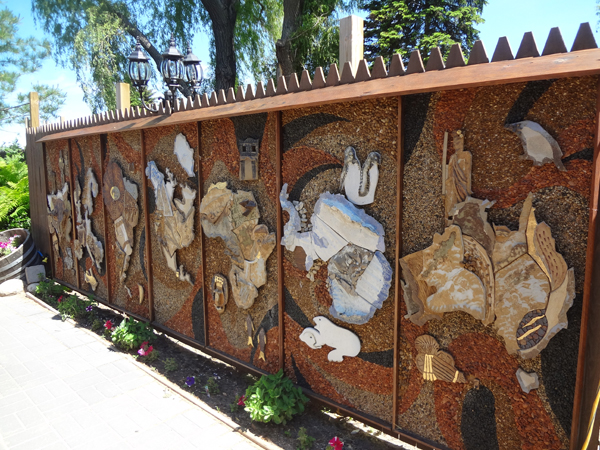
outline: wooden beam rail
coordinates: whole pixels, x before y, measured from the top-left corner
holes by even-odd
[[[558,54],[453,68],[454,69],[389,77],[301,92],[291,93],[242,102],[182,111],[168,115],[144,117],[54,133],[41,138],[40,142],[93,134],[109,133],[177,124],[257,113],[262,113],[375,98],[399,96],[422,93],[557,78],[593,75],[600,73],[600,49],[591,49],[568,53]]]

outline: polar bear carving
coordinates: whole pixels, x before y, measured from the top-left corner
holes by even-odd
[[[335,348],[328,355],[328,360],[334,362],[342,362],[344,356],[354,357],[359,354],[361,347],[359,338],[352,332],[336,325],[324,316],[318,316],[313,319],[315,323],[315,328],[308,328],[304,329],[299,338],[311,348],[318,349],[325,345]]]

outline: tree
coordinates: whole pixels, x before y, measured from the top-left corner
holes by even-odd
[[[7,97],[15,92],[18,80],[23,74],[34,72],[40,68],[43,59],[49,56],[50,46],[48,40],[40,41],[32,36],[25,39],[17,37],[19,18],[6,8],[0,10],[0,124],[12,123],[22,120],[23,116],[29,113],[29,104],[25,103],[28,95],[20,92],[17,97],[17,105],[12,105],[7,101]],[[36,83],[32,88],[39,93],[40,101],[40,119],[45,120],[55,116],[58,110],[64,104],[65,96],[58,88]]]
[[[170,2],[159,0],[148,0],[141,2],[134,0],[33,0],[34,17],[42,21],[44,29],[53,36],[54,55],[58,62],[74,69],[85,94],[85,99],[95,112],[115,108],[114,83],[118,81],[127,82],[126,62],[134,38],[138,37],[156,66],[160,66],[162,48],[172,32],[180,49],[201,29],[211,29],[211,64],[214,68],[211,81],[203,83],[203,91],[209,83],[214,89],[225,89],[237,86],[242,76],[249,75],[258,80],[275,76],[277,64],[275,42],[282,34],[282,24],[291,24],[284,38],[291,42],[289,57],[293,70],[298,71],[306,64],[310,67],[327,64],[337,56],[337,23],[332,17],[337,6],[344,4],[343,0],[327,0],[323,3],[313,0],[269,0],[254,1],[248,0],[174,0]],[[285,4],[302,3],[297,15],[289,18]],[[358,0],[345,0],[354,4]]]
[[[86,102],[96,111],[115,108],[114,83],[118,81],[127,82],[127,56],[131,50],[131,44],[137,37],[158,69],[162,60],[160,48],[164,48],[172,32],[180,49],[187,48],[187,44],[201,28],[211,27],[213,43],[214,87],[219,90],[235,86],[238,73],[237,59],[241,60],[253,74],[259,70],[252,56],[266,54],[264,41],[279,29],[274,24],[280,10],[275,0],[254,1],[226,0],[176,0],[169,2],[150,0],[143,2],[131,0],[33,0],[34,17],[42,21],[44,29],[53,36],[55,56],[60,64],[73,68],[84,91]]]
[[[286,76],[300,72],[305,68],[312,72],[319,66],[327,66],[338,61],[339,49],[339,28],[337,11],[346,11],[357,5],[355,1],[345,2],[341,0],[283,0],[284,16],[281,36],[276,43],[276,54],[280,73]]]
[[[413,48],[425,51],[437,46],[441,47],[444,55],[453,43],[459,43],[467,54],[478,37],[479,32],[473,26],[482,22],[481,13],[488,0],[364,0],[362,7],[371,12],[365,23],[365,56],[371,60],[381,55],[388,62],[394,53],[398,52],[406,62]]]

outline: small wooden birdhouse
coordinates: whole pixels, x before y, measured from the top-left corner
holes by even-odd
[[[242,141],[239,141],[238,145],[240,154],[240,170],[239,174],[240,180],[256,180],[259,178],[258,173],[259,142],[259,139],[248,138]]]

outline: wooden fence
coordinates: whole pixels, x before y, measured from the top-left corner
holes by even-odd
[[[31,193],[32,234],[40,250],[51,257],[55,279],[81,292],[92,293],[87,273],[99,284],[95,292],[101,301],[228,362],[258,374],[282,369],[312,397],[424,448],[464,448],[488,438],[501,448],[579,448],[584,439],[600,375],[599,344],[600,294],[596,213],[600,183],[597,155],[600,146],[598,130],[600,55],[588,25],[582,25],[571,52],[567,51],[557,28],[552,31],[540,57],[532,35],[526,34],[515,59],[506,41],[501,39],[490,64],[482,43],[475,44],[467,65],[458,46],[453,47],[444,64],[439,48],[433,50],[425,67],[418,51],[413,52],[406,71],[399,57],[393,57],[388,70],[379,58],[370,69],[363,60],[355,76],[348,65],[340,74],[333,64],[326,77],[320,68],[311,79],[308,73],[261,85],[179,101],[174,112],[167,106],[154,116],[136,107],[28,130],[27,147]],[[464,312],[447,313],[441,320],[416,325],[402,293],[400,260],[430,247],[435,233],[444,234],[445,223],[441,181],[443,175],[442,150],[450,157],[459,147],[444,144],[444,132],[463,131],[465,148],[473,154],[473,197],[497,201],[489,211],[490,222],[513,229],[518,226],[518,215],[532,192],[537,221],[549,223],[558,249],[574,274],[574,301],[568,314],[569,328],[559,332],[537,358],[526,359],[508,353],[499,334]],[[380,180],[375,202],[363,209],[385,230],[385,257],[392,269],[389,297],[366,323],[332,320],[359,337],[363,348],[356,357],[345,356],[343,362],[326,361],[330,349],[312,350],[298,337],[319,315],[328,316],[332,306],[326,264],[315,268],[309,281],[296,253],[280,245],[290,213],[282,210],[279,194],[286,183],[291,200],[305,202],[308,215],[323,191],[337,189],[348,145],[356,148],[360,162],[373,150],[381,154]],[[207,235],[200,203],[223,180],[233,192],[252,192],[260,223],[276,234],[276,250],[266,262],[267,283],[258,290],[256,302],[249,310],[230,303],[222,314],[214,307],[213,276],[230,272],[231,262],[223,242]],[[90,201],[90,231],[104,248],[104,260],[97,264],[88,254],[70,268],[64,256],[76,251],[72,240],[50,245],[47,196],[57,192],[61,175],[69,186],[74,240],[77,228],[75,191],[90,168],[96,178],[99,194]],[[193,242],[176,250],[181,267],[172,272],[159,229],[165,216],[145,170],[153,161],[160,172],[168,168],[177,180],[194,191]],[[114,169],[113,161],[135,188],[139,218],[132,232],[133,250],[125,279],[119,278],[123,263],[104,185]],[[562,162],[537,166],[519,157],[521,142],[504,125],[525,120],[543,124],[563,148]],[[419,372],[416,339],[424,334],[434,337],[468,379],[462,384],[433,380]],[[258,181],[241,180],[238,144],[248,138],[259,140]],[[192,176],[172,151],[180,134],[193,150]],[[526,393],[519,388],[515,370],[542,373],[539,389]],[[477,411],[496,411],[490,418]]]

